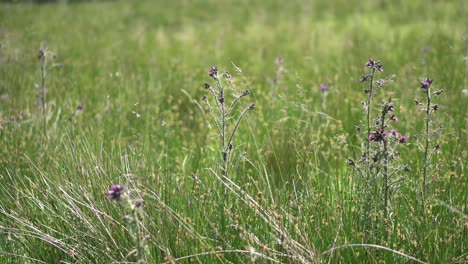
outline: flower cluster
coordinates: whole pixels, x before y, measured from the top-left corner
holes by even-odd
[[[379,72],[383,72],[383,64],[378,61],[376,61],[369,59],[365,64],[366,67],[370,68],[374,72],[378,71]],[[362,83],[368,81],[372,76],[373,78],[373,74],[369,74],[361,77],[360,82]],[[385,79],[384,81],[383,79],[378,81],[378,84],[381,86],[385,84]]]
[[[379,61],[375,61],[370,59],[365,63],[365,66],[369,68],[374,69],[377,71],[383,72],[383,66]]]
[[[389,133],[386,129],[388,128],[390,121],[395,122],[399,121],[397,117],[394,112],[394,107],[392,103],[392,99],[390,98],[384,102],[383,108],[381,116],[372,122],[377,126],[374,132],[370,133],[367,139],[372,142],[383,142],[387,140],[389,136],[395,139],[401,143],[405,143],[408,139],[408,138],[405,134],[400,137],[398,131],[395,129],[391,129]],[[386,120],[386,116],[389,118]]]

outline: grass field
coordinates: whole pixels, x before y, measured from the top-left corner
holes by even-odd
[[[0,3],[0,263],[404,263],[468,263],[468,220],[467,151],[468,50],[467,7],[463,0],[435,1],[336,1],[229,1],[225,0],[149,1],[113,1],[47,4]],[[380,124],[387,124],[409,139],[371,140],[369,132],[376,137]],[[359,81],[373,70],[365,65],[369,59],[381,61],[384,72],[376,71],[372,81]],[[425,78],[433,79],[433,102],[426,104],[424,92]],[[220,114],[245,90],[249,91],[224,118]],[[374,117],[398,115],[398,122],[378,123]],[[381,112],[380,105],[391,96],[392,110]],[[218,66],[219,75],[208,76],[212,66]],[[114,185],[123,186],[112,193],[105,193]],[[233,129],[237,129],[232,142],[227,139]],[[212,112],[201,97],[208,96]],[[233,78],[224,78],[227,70]],[[377,81],[385,79],[383,88]],[[423,102],[418,107],[413,99]]]

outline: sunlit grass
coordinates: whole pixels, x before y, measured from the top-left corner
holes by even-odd
[[[266,2],[197,0],[193,1],[109,1],[73,4],[0,4],[0,263],[111,263],[136,262],[133,235],[124,218],[127,213],[122,205],[108,200],[104,192],[114,184],[121,184],[143,198],[144,224],[150,237],[145,252],[148,263],[174,262],[229,263],[271,262],[288,263],[330,262],[335,263],[408,263],[410,259],[427,263],[467,262],[467,237],[466,134],[467,106],[466,31],[463,1],[441,1],[429,5],[422,1],[382,3],[375,1],[296,1],[286,4],[279,0]],[[432,162],[438,169],[433,172],[430,195],[426,206],[421,206],[419,181],[425,160],[413,138],[401,151],[401,158],[413,168],[390,201],[391,221],[378,227],[371,237],[362,227],[362,181],[346,160],[361,154],[359,133],[355,129],[365,117],[360,102],[366,98],[359,80],[366,72],[364,64],[370,57],[384,62],[384,76],[395,74],[395,81],[381,93],[396,99],[399,122],[394,126],[412,136],[424,133],[424,114],[413,103],[414,98],[422,98],[419,81],[426,77],[434,79],[434,85],[448,91],[437,100],[440,110],[434,120],[434,125],[444,124],[440,140],[442,151]],[[219,145],[216,132],[201,99],[207,92],[204,87],[210,67],[215,65],[230,72],[234,83],[252,93],[239,110],[254,102],[256,108],[246,115],[236,134],[229,180],[219,174]],[[42,44],[59,55],[53,62],[62,64],[47,72],[45,123],[38,95],[41,76],[37,53]],[[319,90],[322,83],[329,85],[326,96]],[[283,57],[282,71],[278,71],[277,57]]]

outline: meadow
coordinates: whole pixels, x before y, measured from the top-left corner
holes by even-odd
[[[396,263],[468,263],[468,223],[467,148],[468,52],[467,9],[463,0],[433,1],[380,1],[366,0],[290,1],[206,0],[176,1],[122,1],[61,2],[57,3],[0,3],[0,263]]]

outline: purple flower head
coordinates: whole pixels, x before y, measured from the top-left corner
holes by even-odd
[[[320,84],[320,89],[322,92],[326,92],[328,90],[328,86],[325,84]]]
[[[389,116],[390,120],[391,120],[395,122],[399,121],[398,120],[398,117],[396,115],[392,114]]]
[[[369,68],[374,69],[377,71],[383,72],[383,66],[380,62],[371,60],[370,58],[365,64],[365,66]]]
[[[382,86],[387,82],[383,79],[381,79],[377,81],[377,84],[380,86]]]
[[[371,68],[376,64],[376,62],[370,59],[365,63],[365,65],[366,67]]]
[[[109,200],[113,201],[114,200],[119,201],[121,199],[121,195],[123,190],[123,187],[120,185],[113,185],[111,188],[111,190],[107,191],[106,194],[108,196]]]
[[[367,76],[363,76],[360,80],[361,83],[363,83],[367,81],[368,80],[368,76],[366,75]]]
[[[421,86],[421,88],[426,89],[430,87],[433,81],[432,79],[426,78],[426,79],[420,82]]]
[[[408,136],[404,135],[402,135],[399,142],[401,143],[405,143],[408,139]]]
[[[399,134],[397,130],[393,129],[394,130],[391,130],[392,137],[393,136],[396,138],[400,137],[399,136]]]
[[[216,77],[218,73],[218,68],[216,66],[212,66],[214,67],[211,67],[209,72],[209,76],[214,78],[215,77]]]
[[[389,133],[387,131],[383,130],[379,127],[378,127],[375,132],[371,133],[368,138],[369,141],[379,142],[382,141],[386,141],[386,137],[387,138]]]

